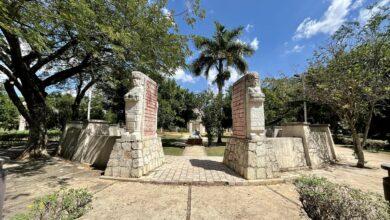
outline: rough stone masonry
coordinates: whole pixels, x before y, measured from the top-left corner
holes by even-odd
[[[301,123],[295,123],[294,126],[286,125],[282,126],[282,137],[272,138],[266,138],[265,133],[264,103],[265,97],[261,90],[259,77],[257,73],[248,73],[233,84],[232,105],[233,131],[233,135],[227,144],[224,155],[223,163],[247,179],[256,179],[275,178],[280,176],[280,172],[310,167],[315,168],[319,167],[330,160],[335,159],[333,144],[329,129],[326,125],[309,126]]]
[[[248,179],[256,179],[271,178],[279,176],[278,174],[279,168],[275,154],[271,146],[266,144],[265,134],[264,111],[264,95],[261,90],[259,77],[257,73],[248,73],[233,84],[232,105],[233,131],[233,136],[229,141],[226,148],[223,163],[241,175]]]
[[[164,161],[164,155],[162,147],[161,140],[157,135],[157,115],[158,111],[157,90],[157,84],[147,76],[140,72],[134,71],[132,77],[134,87],[125,95],[125,104],[126,126],[127,131],[122,135],[120,139],[117,139],[110,156],[105,172],[105,176],[120,177],[126,178],[135,177],[139,177],[162,165]]]

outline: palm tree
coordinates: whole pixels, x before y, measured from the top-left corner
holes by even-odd
[[[242,34],[243,27],[240,27],[229,30],[223,25],[218,22],[215,22],[215,26],[216,30],[212,38],[209,38],[198,36],[194,38],[194,42],[197,49],[200,50],[200,54],[198,58],[194,60],[191,66],[193,74],[197,76],[204,75],[207,79],[210,71],[214,68],[218,71],[217,75],[212,84],[217,84],[218,90],[218,97],[222,104],[222,91],[226,81],[230,78],[231,74],[229,70],[229,67],[236,69],[238,73],[245,74],[248,68],[248,65],[243,56],[252,56],[255,50],[252,47],[241,41],[237,38]],[[222,143],[221,139],[223,131],[222,127],[218,133],[218,143]]]

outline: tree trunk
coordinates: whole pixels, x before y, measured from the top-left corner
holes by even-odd
[[[40,103],[35,102],[33,106],[35,106],[29,112],[31,116],[32,120],[29,124],[29,138],[28,142],[27,147],[24,151],[19,157],[19,159],[34,158],[46,157],[49,156],[46,149],[47,138],[46,119],[46,105],[44,102]]]
[[[79,101],[77,101],[77,98],[72,105],[71,107],[72,111],[72,115],[71,119],[74,121],[76,121],[80,119],[79,113],[80,111],[79,112],[80,108],[80,104],[81,100]]]
[[[222,144],[223,129],[222,125],[223,115],[222,103],[223,99],[222,89],[223,89],[222,85],[218,85],[218,105],[220,109],[220,113],[219,116],[220,116],[219,120],[219,124],[217,138],[217,144]]]
[[[366,144],[367,140],[370,127],[373,114],[374,108],[375,108],[375,104],[372,104],[370,107],[370,111],[366,122],[365,129],[363,137],[362,148],[365,148],[366,146]]]
[[[355,127],[353,126],[351,126],[352,135],[354,146],[354,151],[356,155],[358,160],[357,165],[357,167],[362,168],[365,166],[365,162],[363,149],[362,147],[360,138]]]

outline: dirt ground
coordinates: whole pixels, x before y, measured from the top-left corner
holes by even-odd
[[[37,197],[50,193],[62,187],[73,188],[86,188],[95,195],[92,204],[93,208],[81,219],[300,219],[305,218],[296,192],[292,183],[267,186],[183,186],[161,185],[104,180],[99,178],[102,171],[92,169],[85,165],[66,161],[55,157],[49,160],[43,161],[17,162],[8,163],[4,166],[8,172],[5,207],[3,213],[6,220],[18,213],[25,211],[27,206]],[[380,169],[380,164],[390,161],[390,153],[372,153],[366,152],[366,157],[368,169],[360,169],[353,167],[355,161],[351,149],[337,146],[336,151],[340,162],[325,169],[301,172],[324,176],[335,182],[348,184],[354,187],[383,194],[382,178],[388,174],[385,170]]]

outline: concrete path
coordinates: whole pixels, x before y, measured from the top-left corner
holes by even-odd
[[[141,179],[145,181],[151,181],[157,183],[166,183],[170,184],[174,183],[179,184],[190,184],[197,185],[201,184],[216,185],[242,185],[246,180],[227,167],[222,162],[222,157],[209,157],[205,156],[201,157],[197,156],[165,156],[165,164]]]
[[[185,147],[184,151],[183,152],[183,156],[207,156],[205,149],[205,147],[204,146],[196,145],[192,145],[194,146],[189,146]]]
[[[80,219],[178,219],[182,220],[189,219],[300,219],[304,218],[298,198],[293,186],[287,184],[268,186],[248,186],[222,187],[212,186],[208,187],[186,186],[171,186],[146,184],[121,182],[116,182],[115,184],[96,194],[93,201],[93,209]]]
[[[35,198],[51,193],[62,187],[71,188],[86,188],[94,194],[92,208],[82,219],[300,219],[305,217],[301,213],[299,200],[293,185],[289,183],[269,186],[193,186],[157,185],[142,183],[112,181],[100,179],[101,171],[92,169],[79,163],[74,163],[57,158],[53,158],[46,161],[17,162],[9,163],[4,166],[8,172],[6,187],[6,200],[4,206],[4,219],[9,219],[16,214],[25,211]],[[326,177],[334,182],[348,184],[353,187],[368,191],[376,192],[383,195],[382,177],[387,176],[387,172],[379,168],[381,163],[390,161],[390,153],[365,153],[368,169],[359,169],[353,166],[357,163],[352,154],[352,150],[348,148],[336,147],[336,152],[341,160],[341,162],[326,169],[308,172],[304,174],[314,174]]]

